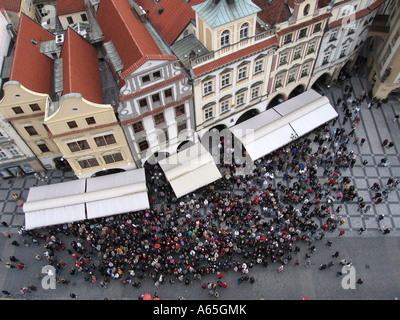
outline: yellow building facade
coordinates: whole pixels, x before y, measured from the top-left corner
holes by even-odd
[[[61,151],[64,160],[68,162],[78,178],[86,178],[91,176],[96,172],[117,167],[126,170],[135,168],[131,154],[122,129],[119,125],[116,118],[112,105],[96,104],[84,99],[80,94],[72,93],[62,96],[59,102],[47,106],[45,117],[45,124],[50,130],[52,139]]]
[[[0,111],[8,122],[10,123],[38,158],[46,169],[53,169],[55,166],[53,159],[62,156],[56,144],[49,138],[48,129],[44,124],[44,117],[45,111],[51,101],[47,94],[43,94],[32,91],[26,88],[17,81],[9,81],[3,85],[4,96],[0,103]],[[37,171],[40,171],[40,168],[33,168]]]

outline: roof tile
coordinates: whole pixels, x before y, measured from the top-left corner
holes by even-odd
[[[83,0],[58,0],[57,3],[57,15],[60,15],[58,16],[79,12],[84,11],[86,10],[85,1]]]
[[[104,34],[105,38],[105,42],[112,40],[115,47],[124,65],[124,69],[122,74],[123,79],[145,62],[150,59],[165,59],[170,60],[177,57],[169,55],[163,55],[160,49],[143,23],[137,19],[133,12],[128,0],[107,0],[100,3],[97,15],[97,19]]]
[[[70,93],[79,93],[87,100],[94,103],[102,103],[102,95],[98,62],[96,49],[72,29],[68,27],[61,55],[63,59],[63,95]]]
[[[136,3],[141,6],[146,11],[148,10],[147,16],[152,23],[170,46],[172,45],[189,23],[191,19],[195,19],[195,13],[191,7],[206,0],[192,0],[188,3],[184,0],[173,0],[161,1],[157,5],[154,1],[142,0],[136,0]],[[162,7],[162,14],[159,14],[159,8]]]
[[[53,60],[40,52],[40,41],[46,41],[53,40],[54,36],[30,18],[24,14],[21,14],[12,66],[11,69],[10,80],[20,82],[22,85],[30,90],[40,93],[46,93],[51,95],[52,89]]]
[[[0,3],[0,9],[3,8],[8,11],[20,12],[21,2],[23,0],[1,0]]]

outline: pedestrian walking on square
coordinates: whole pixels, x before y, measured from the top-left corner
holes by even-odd
[[[360,229],[359,227],[359,231],[358,229],[360,236],[365,230],[366,232],[366,228],[362,227]]]
[[[2,293],[6,295],[6,296],[10,296],[12,294],[10,292],[6,290],[2,290]]]
[[[393,147],[394,145],[395,144],[391,141],[388,145],[387,148],[389,149]]]
[[[396,114],[393,120],[393,122],[395,122],[399,120],[400,116],[400,114]]]
[[[372,206],[371,208],[371,205],[367,205],[364,210],[364,213],[366,213],[371,210]]]
[[[388,139],[384,139],[382,142],[382,146],[386,146],[388,143],[389,142]]]

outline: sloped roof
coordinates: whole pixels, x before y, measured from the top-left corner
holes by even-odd
[[[198,13],[198,15],[212,27],[217,27],[238,19],[242,18],[261,11],[261,9],[250,0],[235,0],[230,4],[224,0],[217,1],[213,0],[207,0],[197,5],[192,6],[193,10]]]
[[[4,8],[5,10],[10,11],[18,12],[20,11],[21,3],[22,0],[1,0],[0,3],[0,9]]]
[[[195,13],[192,8],[192,6],[203,2],[206,0],[191,0],[188,4],[186,0],[161,0],[157,5],[154,1],[142,0],[136,0],[135,2],[139,5],[146,11],[148,10],[147,16],[152,23],[170,46],[171,46],[189,23],[191,19],[195,19]],[[159,14],[159,8],[163,9],[161,14]]]
[[[145,25],[135,15],[132,11],[131,6],[128,0],[107,0],[100,3],[97,15],[97,19],[104,34],[104,42],[112,41],[124,65],[124,70],[121,75],[123,79],[126,77],[149,59],[158,59],[174,60],[177,58],[173,55],[164,55],[152,37]]]
[[[68,27],[66,34],[61,56],[63,59],[63,95],[71,93],[80,93],[84,99],[94,103],[102,104],[102,94],[99,69],[96,49],[72,29]]]
[[[54,36],[26,15],[22,13],[20,19],[17,36],[13,61],[11,69],[10,80],[13,81],[17,81],[30,90],[40,93],[46,93],[51,95],[52,89],[53,60],[40,52],[40,42],[54,39]]]
[[[278,24],[286,21],[290,18],[291,14],[291,10],[294,10],[295,3],[300,3],[304,1],[298,0],[274,0],[270,1],[264,0],[252,0],[254,4],[255,4],[261,8],[261,12],[258,13],[258,17],[264,22],[270,25],[274,24]],[[318,5],[317,3],[318,8],[322,8],[328,6],[331,0],[318,0]]]
[[[60,15],[58,16],[79,12],[84,11],[86,10],[85,1],[83,0],[58,0],[57,3],[57,15]]]

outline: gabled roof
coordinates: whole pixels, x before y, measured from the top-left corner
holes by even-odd
[[[213,0],[207,0],[197,5],[192,6],[193,10],[205,21],[212,27],[217,27],[233,21],[250,15],[262,10],[250,0],[234,0],[230,1],[222,0],[217,1]]]
[[[170,46],[172,45],[189,23],[191,19],[195,19],[195,13],[192,8],[192,6],[203,2],[206,0],[192,0],[188,3],[187,0],[161,0],[157,5],[154,1],[142,0],[136,0],[135,2],[143,8],[147,12],[147,16],[152,23]],[[162,13],[159,15],[159,8],[162,8]]]
[[[22,0],[1,0],[0,3],[0,9],[4,8],[5,10],[9,11],[18,12],[20,11],[21,3]]]
[[[79,12],[84,11],[86,10],[85,1],[86,0],[58,0],[57,3],[57,15],[60,15],[58,16]]]
[[[54,39],[54,36],[26,15],[22,13],[20,19],[16,41],[14,54],[10,77],[10,81],[17,81],[30,90],[40,93],[46,93],[51,95],[52,91],[53,60],[40,52],[40,42]]]
[[[99,7],[96,17],[104,34],[104,42],[112,41],[122,61],[124,69],[120,77],[125,78],[144,63],[148,60],[174,60],[177,58],[173,55],[164,55],[152,37],[145,25],[135,15],[128,0],[108,0],[106,1],[101,1]]]
[[[81,94],[83,98],[91,102],[102,104],[102,94],[97,54],[96,49],[72,29],[68,27],[66,34],[61,56],[63,60],[63,95],[71,93],[77,93]]]

